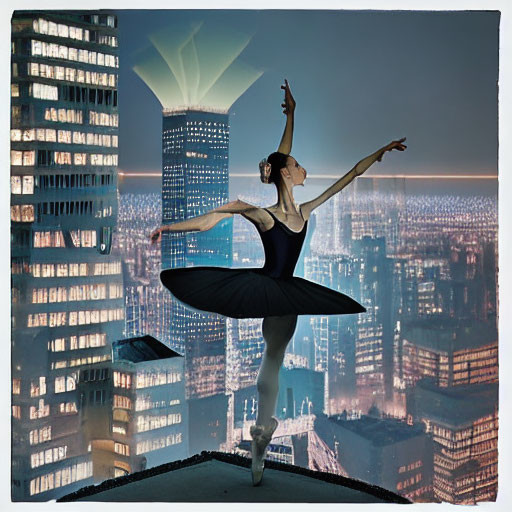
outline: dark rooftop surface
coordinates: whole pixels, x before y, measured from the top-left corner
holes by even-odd
[[[432,379],[421,379],[410,392],[415,398],[418,410],[424,415],[428,415],[431,419],[443,422],[446,426],[463,426],[485,416],[493,413],[497,403],[499,387],[498,383],[489,383],[457,386],[442,388],[437,386]]]
[[[182,356],[151,336],[147,335],[141,337],[137,337],[116,341],[112,345],[113,357],[113,361],[126,360],[135,363],[177,357],[182,357]]]
[[[450,353],[467,349],[474,349],[488,345],[497,344],[497,330],[494,323],[482,321],[462,321],[445,317],[434,320],[417,320],[405,322],[402,328],[402,337],[419,346],[436,351],[444,351]]]
[[[319,472],[273,461],[267,461],[264,478],[261,486],[253,487],[251,482],[250,459],[237,455],[218,452],[204,452],[181,461],[176,461],[126,476],[104,482],[96,486],[89,486],[59,499],[58,502],[82,501],[111,502],[232,502],[311,503],[410,503],[408,500],[394,493],[364,482],[332,474]]]
[[[329,418],[341,427],[351,431],[360,436],[371,441],[374,445],[381,446],[397,443],[424,434],[424,430],[422,425],[408,425],[402,421],[394,419],[383,419],[367,416],[363,416],[357,420],[339,420],[335,418]]]

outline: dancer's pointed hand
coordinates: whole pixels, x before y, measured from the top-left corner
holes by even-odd
[[[151,241],[151,245],[154,245],[161,242],[162,234],[163,229],[161,227],[153,231],[149,237]]]
[[[293,114],[295,109],[296,103],[291,92],[288,81],[285,78],[285,83],[281,87],[285,92],[284,102],[280,105],[283,107],[283,113],[286,115]]]
[[[408,147],[402,143],[405,142],[406,138],[404,137],[398,140],[394,141],[393,141],[383,148],[382,152],[381,153],[377,159],[380,163],[385,152],[394,150],[395,149],[399,151],[403,151]]]

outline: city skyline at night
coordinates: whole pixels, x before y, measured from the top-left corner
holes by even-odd
[[[497,342],[494,322],[486,327],[490,317],[495,320],[495,299],[486,294],[485,302],[475,300],[482,283],[478,268],[487,268],[484,288],[491,292],[496,287],[492,259],[495,250],[497,222],[495,200],[488,196],[437,196],[400,194],[401,184],[395,184],[392,189],[379,187],[379,179],[370,188],[368,180],[355,190],[350,189],[318,210],[311,242],[311,254],[303,254],[306,278],[354,293],[369,280],[353,271],[372,261],[350,248],[350,238],[354,244],[365,236],[390,238],[386,257],[377,256],[374,263],[379,267],[392,257],[393,303],[390,312],[381,311],[381,321],[371,313],[367,320],[354,326],[344,317],[338,326],[335,317],[301,317],[296,333],[287,352],[277,414],[285,423],[275,439],[270,456],[274,459],[296,463],[305,457],[300,439],[320,437],[327,445],[324,452],[308,447],[306,460],[327,469],[336,456],[331,437],[338,427],[325,423],[321,414],[316,419],[308,413],[319,406],[317,386],[302,379],[302,388],[292,379],[291,369],[298,368],[313,375],[317,368],[326,378],[320,394],[325,413],[351,420],[364,419],[376,406],[385,417],[373,421],[376,436],[394,418],[399,419],[396,442],[409,432],[403,422],[412,421],[416,433],[424,419],[415,408],[408,420],[410,403],[406,399],[415,388],[414,382],[429,375],[429,361],[451,360],[445,379],[452,386],[462,385],[462,396],[471,397],[471,385],[479,393],[481,383],[497,381]],[[238,443],[236,453],[247,453],[245,430],[252,419],[257,405],[255,387],[251,383],[262,349],[257,320],[231,320],[228,332],[227,361],[227,392],[233,395],[233,406],[225,411],[232,426],[227,442]],[[411,440],[411,453],[401,463],[392,491],[423,501],[432,501],[437,494],[449,500],[472,499],[471,494],[451,494],[449,481],[435,480],[428,458],[442,441],[428,441],[428,437],[418,437],[418,442],[427,443],[420,455]],[[263,263],[263,253],[255,229],[243,219],[235,218],[233,238],[233,266],[257,266]],[[138,210],[147,219],[135,238],[144,247],[147,235],[158,222],[153,209],[159,209],[158,194],[121,194],[120,230],[131,223],[127,212]],[[481,496],[491,497],[495,468],[495,420],[484,413],[474,418],[475,428],[489,429],[487,451],[486,490]],[[442,340],[450,337],[450,325],[440,327],[437,335],[433,325],[440,321],[440,308],[449,316],[462,317],[461,324],[452,326],[459,333],[456,341],[444,351]],[[386,334],[380,324],[386,316],[401,320],[402,328]],[[262,185],[243,199],[263,204],[268,190]],[[338,458],[339,474],[357,475],[365,466],[346,465]],[[382,297],[366,295],[370,312],[382,304]],[[454,436],[462,429],[463,422],[456,415],[452,416]],[[445,381],[439,381],[431,393],[445,393]],[[429,328],[429,336],[415,334],[416,325]],[[465,361],[475,361],[471,378],[464,368]],[[465,325],[475,327],[466,341]],[[468,286],[469,302],[464,302],[464,286]],[[384,482],[377,471],[373,483]],[[386,399],[385,391],[391,385],[391,398]],[[371,369],[372,359],[381,364]],[[464,260],[451,259],[464,253]],[[357,379],[356,375],[368,375],[365,380]],[[468,275],[468,281],[461,280],[460,275]],[[336,237],[335,232],[341,229],[342,237]],[[373,400],[367,397],[377,390]],[[460,457],[455,450],[450,457]],[[483,320],[470,320],[475,315]],[[365,244],[374,244],[371,237]],[[483,249],[476,249],[479,240]],[[338,431],[339,440],[345,431]],[[352,343],[360,355],[353,352]]]
[[[268,459],[369,482],[417,502],[473,503],[496,500],[498,488],[498,338],[498,223],[497,98],[499,11],[323,11],[122,10],[16,12],[11,26],[11,336],[12,496],[15,501],[49,501],[81,487],[210,450],[250,456],[250,427],[255,423],[258,401],[255,382],[264,347],[260,319],[235,319],[191,310],[172,296],[160,281],[160,269],[189,266],[262,267],[265,256],[256,228],[239,215],[204,233],[163,233],[161,244],[151,245],[148,235],[158,227],[200,215],[235,198],[263,207],[275,202],[275,188],[260,183],[256,163],[277,147],[284,124],[279,86],[286,76],[297,100],[293,154],[308,171],[306,186],[293,189],[298,204],[314,198],[361,159],[393,139],[407,135],[405,154],[391,153],[312,214],[295,275],[352,296],[367,309],[363,314],[300,316],[281,369],[276,414],[280,422],[269,448]],[[223,72],[241,56],[247,83],[201,106]],[[176,82],[167,96],[164,81],[151,78],[162,59]],[[214,41],[217,28],[240,29],[235,36]],[[203,76],[200,71],[209,54],[217,56]],[[152,60],[143,64],[150,42]]]

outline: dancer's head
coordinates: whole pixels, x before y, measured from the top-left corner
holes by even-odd
[[[263,183],[274,183],[278,188],[282,180],[288,181],[292,186],[304,184],[303,183],[306,177],[306,171],[292,156],[277,152],[274,152],[268,156],[268,158],[260,162],[260,178]]]

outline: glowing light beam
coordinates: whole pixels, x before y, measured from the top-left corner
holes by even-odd
[[[164,110],[179,107],[200,107],[219,110],[227,112],[232,104],[264,73],[237,59],[253,37],[215,24],[202,22],[188,26],[170,27],[157,31],[149,36],[152,46],[139,54],[133,69],[152,91],[160,102]]]

